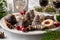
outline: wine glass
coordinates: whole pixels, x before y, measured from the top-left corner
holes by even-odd
[[[53,0],[53,4],[55,9],[56,9],[56,14],[59,14],[60,6],[60,0]]]
[[[43,10],[44,13],[45,9],[44,11],[45,8],[48,4],[48,0],[39,0],[39,3]]]

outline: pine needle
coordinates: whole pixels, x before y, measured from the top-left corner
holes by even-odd
[[[60,40],[60,31],[56,30],[57,31],[47,31],[47,33],[46,33],[44,38],[41,39],[44,40]]]

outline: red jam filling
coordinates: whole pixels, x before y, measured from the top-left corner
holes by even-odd
[[[46,21],[45,24],[50,24],[50,22],[48,21]]]

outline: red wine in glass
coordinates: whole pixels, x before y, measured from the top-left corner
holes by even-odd
[[[43,7],[46,7],[44,6],[48,5],[48,0],[39,0],[39,4]]]
[[[53,4],[56,9],[56,14],[59,14],[60,6],[60,1],[53,1]]]
[[[58,9],[59,7],[60,9],[60,2],[59,1],[57,2],[58,1],[53,1],[54,7]]]

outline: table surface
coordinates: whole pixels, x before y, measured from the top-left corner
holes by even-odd
[[[41,40],[41,38],[45,35],[29,35],[31,36],[23,35],[15,34],[7,31],[0,27],[0,31],[5,32],[5,34],[6,38],[2,39],[0,39],[1,40]],[[29,0],[28,7],[28,9],[33,9],[34,6],[40,6],[38,4],[38,0]]]

